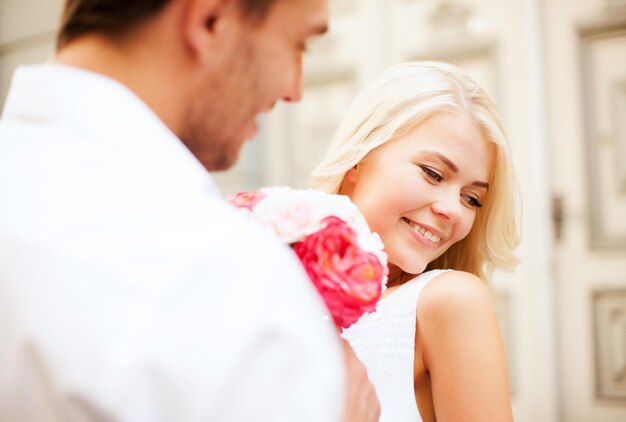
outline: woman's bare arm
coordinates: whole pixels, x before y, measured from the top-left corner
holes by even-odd
[[[491,292],[480,279],[469,273],[455,271],[441,274],[426,287],[420,297],[417,316],[418,320],[420,340],[426,370],[430,373],[436,419],[441,422],[452,421],[496,421],[513,421],[510,403],[506,357]]]

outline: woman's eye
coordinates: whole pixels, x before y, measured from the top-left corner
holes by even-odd
[[[430,179],[436,182],[440,182],[443,180],[443,176],[438,173],[430,168],[425,166],[420,166],[420,167],[426,176]]]
[[[472,196],[468,195],[465,195],[465,200],[470,207],[480,208],[482,207],[482,203],[476,198]]]

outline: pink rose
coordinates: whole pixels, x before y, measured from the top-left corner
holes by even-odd
[[[265,194],[260,190],[258,190],[250,193],[246,192],[239,192],[235,194],[230,194],[226,195],[226,200],[232,204],[239,208],[244,208],[252,211],[255,205],[265,198]]]
[[[306,237],[303,241],[294,243],[293,248],[303,264],[309,276],[323,298],[337,326],[346,328],[358,320],[363,313],[373,311],[382,291],[381,281],[385,273],[385,269],[376,255],[362,250],[357,243],[357,234],[346,222],[334,216],[330,216],[322,219],[323,229]]]

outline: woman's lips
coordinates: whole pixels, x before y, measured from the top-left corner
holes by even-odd
[[[413,235],[423,242],[425,242],[430,246],[436,246],[440,244],[443,239],[441,235],[434,233],[428,228],[424,227],[413,221],[403,217],[403,220],[407,223],[410,228]]]

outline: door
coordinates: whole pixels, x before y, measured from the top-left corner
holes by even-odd
[[[569,422],[606,421],[626,421],[626,1],[588,0],[548,0],[544,1],[548,127],[551,150],[551,177],[553,182],[555,230],[555,302],[559,404],[560,420]]]

